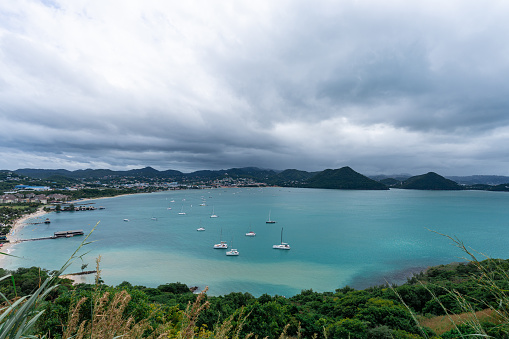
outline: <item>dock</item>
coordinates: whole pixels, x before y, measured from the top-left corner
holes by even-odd
[[[84,235],[84,234],[83,230],[72,230],[70,231],[65,231],[55,232],[53,236],[45,237],[38,238],[24,239],[19,240],[20,242],[29,241],[48,240],[49,239],[70,238],[71,237]]]

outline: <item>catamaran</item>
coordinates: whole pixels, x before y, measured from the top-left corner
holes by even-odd
[[[226,255],[229,256],[238,256],[239,254],[238,250],[237,249],[233,249],[233,248],[231,250],[226,252]],[[233,246],[233,239],[231,243],[232,245]]]
[[[211,215],[210,218],[217,218],[218,217],[214,212],[214,208],[213,206],[213,210]]]
[[[222,238],[222,230],[221,228],[220,239],[220,243],[216,244],[214,244],[213,248],[216,249],[227,249],[228,247],[227,243],[225,242],[227,241],[223,241],[221,240]]]
[[[272,220],[271,219],[270,214],[271,216],[271,212],[269,209],[269,213],[268,220],[265,222],[268,224],[272,224],[277,222]]]
[[[281,243],[277,245],[273,245],[273,249],[279,249],[286,250],[290,250],[290,245],[288,243],[284,243],[283,240],[283,227],[281,230]]]
[[[226,252],[226,255],[229,256],[238,256],[239,254],[238,250],[236,249],[231,249],[231,250]]]

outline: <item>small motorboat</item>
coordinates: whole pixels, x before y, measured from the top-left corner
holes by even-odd
[[[231,249],[231,250],[226,252],[226,255],[229,256],[238,256],[239,254],[238,250],[236,249]]]

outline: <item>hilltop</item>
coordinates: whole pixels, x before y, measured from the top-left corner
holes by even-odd
[[[381,183],[367,177],[355,171],[349,167],[344,167],[335,170],[327,169],[317,174],[308,180],[306,185],[303,187],[314,188],[339,189],[379,190],[388,190],[387,186]]]
[[[433,172],[430,172],[425,174],[411,177],[403,182],[400,188],[407,189],[432,190],[463,190],[464,188],[455,182],[451,180],[445,178]]]

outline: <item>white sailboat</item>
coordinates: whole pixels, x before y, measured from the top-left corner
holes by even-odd
[[[183,211],[183,207],[182,205],[181,212],[177,213],[180,215],[185,215],[187,214]]]
[[[220,243],[216,244],[214,244],[213,248],[216,249],[227,249],[228,247],[228,246],[226,242],[221,240],[222,236],[222,230],[221,228],[220,239]]]
[[[283,227],[281,230],[281,243],[277,245],[273,245],[273,249],[279,249],[286,250],[290,250],[290,245],[288,243],[284,243],[283,240]]]
[[[198,230],[196,231],[205,231],[205,229],[202,225],[201,227],[201,220],[200,222],[200,227],[196,229]]]
[[[272,224],[277,222],[272,220],[271,221],[271,217],[270,214],[271,216],[271,211],[269,209],[269,213],[268,220],[265,222],[268,224]]]
[[[218,217],[214,212],[214,208],[213,206],[213,210],[211,215],[210,218],[217,218]]]

